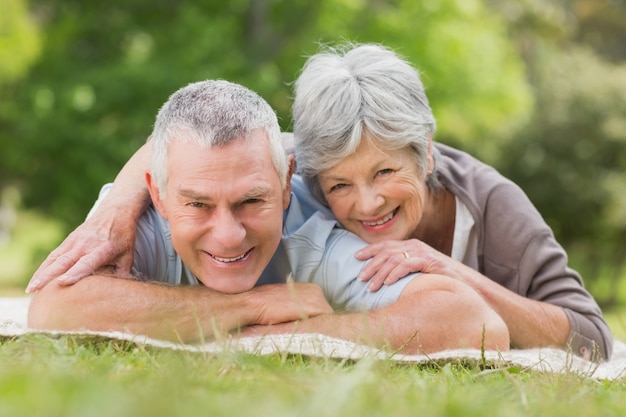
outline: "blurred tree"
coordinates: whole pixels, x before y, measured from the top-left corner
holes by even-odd
[[[304,0],[168,1],[113,0],[102,4],[77,0],[31,0],[31,11],[40,25],[45,43],[41,56],[27,78],[14,82],[4,95],[11,106],[0,107],[0,145],[13,153],[7,174],[22,187],[27,205],[42,209],[74,227],[81,221],[102,183],[109,181],[149,134],[157,109],[173,91],[190,82],[208,78],[223,78],[244,84],[265,96],[278,112],[283,128],[290,129],[290,85],[308,54],[317,51],[317,42],[336,42],[344,39],[381,42],[398,50],[421,70],[440,125],[439,138],[472,149],[484,155],[493,154],[505,137],[504,133],[528,117],[531,101],[521,62],[507,39],[506,23],[476,0],[440,0],[424,1],[402,0]]]
[[[573,10],[578,19],[580,30],[576,33],[575,40],[592,48],[601,56],[613,62],[617,62],[626,60],[626,19],[626,1],[622,0],[573,0],[572,3]]]
[[[534,8],[534,25],[553,30],[534,30],[528,22],[527,14],[518,7],[511,26],[520,46],[534,91],[536,103],[534,114],[526,128],[518,132],[510,145],[504,148],[497,166],[526,190],[575,260],[577,266],[590,283],[599,283],[599,277],[608,278],[609,284],[606,291],[596,293],[604,304],[614,303],[619,293],[616,289],[626,264],[626,249],[623,244],[626,239],[626,145],[626,66],[609,62],[588,48],[590,44],[568,2],[562,2],[562,8]],[[538,1],[524,0],[524,4],[537,6]]]
[[[559,237],[585,268],[589,280],[598,276],[603,265],[611,265],[616,277],[623,262],[626,221],[625,90],[623,63],[626,27],[624,0],[318,0],[237,0],[227,1],[113,0],[103,3],[76,0],[29,0],[0,0],[0,183],[18,186],[25,198],[23,203],[63,220],[69,229],[81,222],[102,183],[109,181],[149,134],[157,109],[173,91],[194,80],[223,77],[256,90],[276,108],[283,129],[290,129],[291,84],[308,55],[317,52],[320,43],[336,43],[344,40],[385,43],[407,58],[421,72],[438,124],[437,140],[458,146],[496,165],[528,192]]]
[[[0,115],[15,114],[16,109],[8,98],[15,93],[15,83],[21,78],[25,77],[29,68],[37,58],[40,52],[41,44],[38,29],[34,22],[30,17],[24,0],[1,0],[0,6]],[[4,134],[0,133],[0,145],[3,150],[0,154],[0,194],[13,174],[13,167],[16,154],[19,150],[8,146],[2,138]],[[5,132],[5,126],[0,116],[0,132]]]
[[[3,0],[0,3],[0,88],[5,85],[18,79],[25,75],[29,67],[38,56],[40,51],[40,39],[37,27],[29,14],[24,0]]]
[[[480,0],[434,0],[426,1],[404,0],[359,0],[353,1],[322,1],[318,25],[311,28],[308,38],[317,39],[322,43],[335,41],[343,38],[361,42],[379,42],[392,48],[410,61],[421,73],[438,125],[437,140],[460,147],[489,160],[499,153],[498,149],[506,139],[528,119],[532,108],[532,95],[525,77],[523,62],[517,53],[516,45],[509,38],[506,21],[490,10]],[[305,45],[307,52],[315,53],[315,45]]]
[[[6,127],[0,135],[0,145],[11,150],[12,156],[7,175],[19,182],[25,196],[24,204],[42,209],[73,227],[80,222],[96,196],[99,186],[113,177],[131,153],[139,147],[149,133],[157,110],[172,92],[188,82],[209,78],[227,78],[247,85],[263,94],[284,86],[284,77],[273,62],[277,51],[269,44],[264,46],[256,38],[260,34],[247,32],[245,22],[256,19],[287,39],[288,35],[250,12],[249,3],[266,3],[261,1],[217,2],[210,1],[178,2],[159,0],[148,3],[135,0],[116,1],[99,4],[73,0],[32,0],[30,9],[41,25],[45,40],[42,56],[27,78],[14,83],[4,96],[11,107],[4,107],[0,113],[0,122]],[[291,5],[294,12],[301,6],[294,1]],[[255,53],[244,53],[248,47]]]

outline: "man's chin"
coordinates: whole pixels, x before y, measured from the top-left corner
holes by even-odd
[[[210,289],[223,293],[228,294],[233,294],[242,293],[253,289],[255,285],[258,280],[240,280],[236,278],[228,277],[224,277],[219,279],[200,279],[203,285]]]

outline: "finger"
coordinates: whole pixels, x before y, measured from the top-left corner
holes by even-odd
[[[370,280],[383,265],[388,261],[388,257],[384,254],[380,254],[370,259],[367,263],[362,269],[357,276],[358,281],[366,281]]]
[[[422,259],[417,258],[413,257],[406,260],[399,264],[389,272],[388,276],[384,283],[386,285],[392,285],[401,279],[412,273],[422,273],[424,272]]]
[[[66,286],[73,285],[81,279],[87,276],[92,275],[95,269],[94,266],[94,261],[88,256],[84,256],[76,262],[76,263],[57,279],[58,285]]]
[[[81,279],[92,274],[96,271],[108,265],[115,265],[115,253],[107,246],[98,248],[91,253],[84,255],[79,259],[59,277],[58,282],[61,285],[71,285],[77,282]],[[127,259],[123,264],[119,264],[115,266],[116,274],[120,275],[123,273],[130,272],[130,265]]]
[[[401,255],[395,255],[388,260],[384,266],[382,266],[370,280],[371,291],[375,291],[384,285],[392,285],[402,278],[413,272],[419,271],[415,268],[418,262],[409,257],[404,251]]]
[[[384,285],[392,285],[399,281],[402,278],[406,276],[412,272],[406,265],[407,264],[403,263],[398,265],[390,271],[384,281]]]
[[[382,287],[389,275],[389,274],[398,263],[398,261],[390,257],[375,273],[370,280],[368,287],[368,291],[376,291]]]
[[[366,260],[371,258],[378,254],[382,253],[387,249],[393,246],[395,242],[389,241],[385,242],[378,242],[370,244],[360,250],[356,252],[355,257],[360,260]]]
[[[62,253],[57,256],[55,250],[44,263],[40,266],[31,279],[25,291],[29,293],[38,291],[54,279],[62,275],[76,262],[79,257],[72,252],[66,253]]]
[[[383,286],[385,277],[381,276],[377,276],[369,281],[369,283],[367,287],[367,291],[371,292],[375,292],[379,290]]]

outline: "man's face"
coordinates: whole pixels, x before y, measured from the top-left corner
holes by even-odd
[[[168,155],[168,176],[165,197],[161,200],[153,180],[147,175],[153,201],[161,214],[170,224],[173,246],[185,264],[198,279],[207,287],[226,293],[242,292],[253,288],[275,251],[281,239],[283,214],[289,203],[290,191],[288,180],[285,190],[272,163],[268,140],[264,131],[258,129],[252,136],[252,140],[237,139],[226,146],[205,149],[195,144],[174,140],[170,145]]]

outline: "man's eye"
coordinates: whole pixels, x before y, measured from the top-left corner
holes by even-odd
[[[205,206],[205,204],[200,202],[191,202],[188,204],[190,207],[197,208],[204,208]]]
[[[244,204],[254,204],[262,202],[262,200],[258,198],[251,198],[243,201]]]

